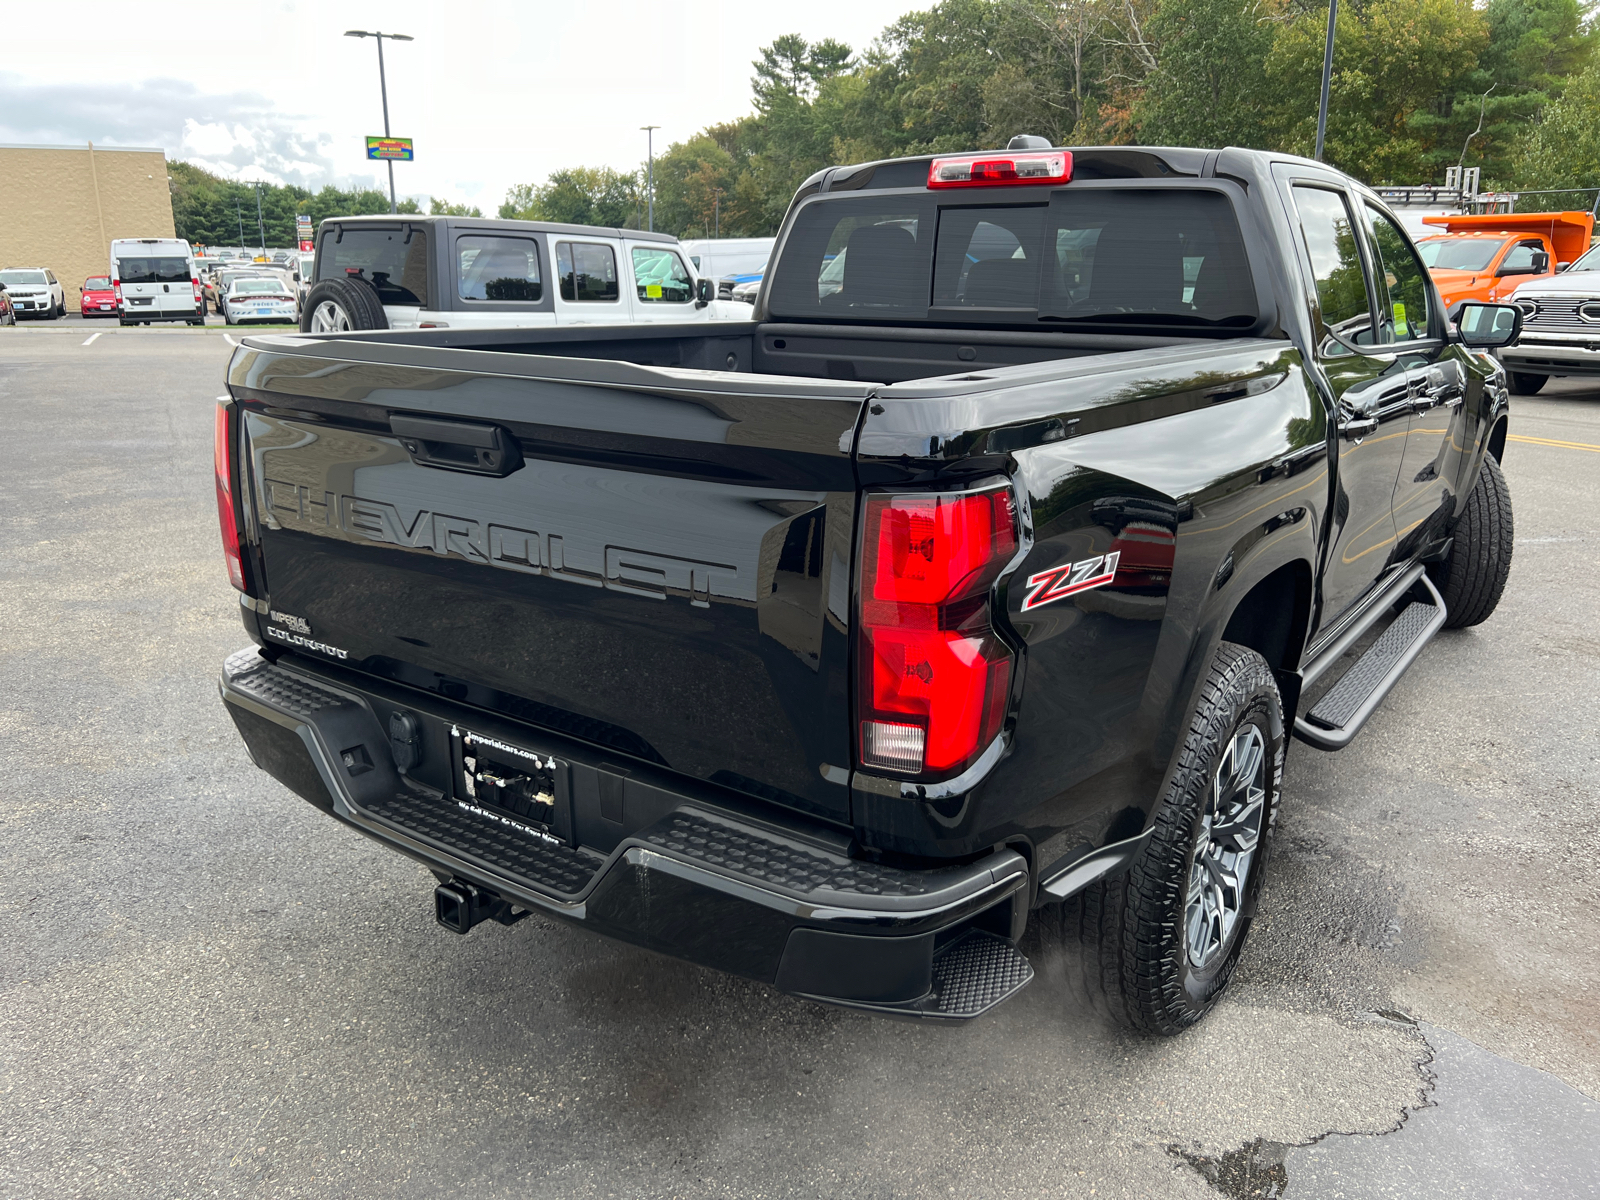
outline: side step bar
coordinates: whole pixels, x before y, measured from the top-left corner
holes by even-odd
[[[1420,581],[1433,601],[1410,603],[1305,717],[1296,717],[1293,736],[1313,746],[1330,751],[1342,749],[1350,743],[1448,617],[1442,597],[1419,562],[1406,570],[1387,591],[1390,596],[1399,597]],[[1390,604],[1376,603],[1302,672],[1302,686],[1307,688],[1340,660],[1349,648],[1388,610]]]

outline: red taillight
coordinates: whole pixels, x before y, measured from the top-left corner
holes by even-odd
[[[122,296],[120,280],[114,280],[112,287],[116,303],[121,307],[122,301]]]
[[[1030,153],[996,153],[935,158],[930,165],[927,187],[936,188],[1038,184],[1060,184],[1071,182],[1073,157],[1070,151],[1042,151]]]
[[[231,493],[233,454],[233,443],[230,428],[230,404],[219,401],[216,408],[214,447],[214,465],[219,523],[224,554],[230,581],[233,587],[242,592],[247,592],[243,571],[240,544],[240,531]]]
[[[202,289],[201,284],[197,277],[192,279],[193,293],[193,297],[197,305],[201,304],[202,294]]]
[[[976,493],[869,496],[866,505],[862,556],[857,688],[861,764],[919,775],[953,776],[969,765],[999,734],[1009,692],[1013,653],[992,629],[988,591],[1017,549],[1012,494],[1006,487]]]

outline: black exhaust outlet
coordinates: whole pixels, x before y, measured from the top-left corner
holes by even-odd
[[[526,910],[514,911],[512,904],[488,889],[456,878],[435,888],[435,914],[438,924],[455,933],[464,935],[481,922],[491,919],[508,927],[529,914]]]

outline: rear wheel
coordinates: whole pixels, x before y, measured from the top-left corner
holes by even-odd
[[[1429,566],[1430,575],[1439,589],[1447,611],[1446,628],[1461,628],[1479,624],[1495,611],[1507,581],[1514,548],[1514,522],[1508,487],[1498,462],[1487,456],[1454,530],[1450,553],[1446,561]]]
[[[1509,389],[1514,395],[1531,396],[1536,394],[1543,388],[1549,377],[1545,375],[1512,371],[1508,373],[1509,377]]]
[[[1125,874],[1096,884],[1068,902],[1067,923],[1082,939],[1087,989],[1121,1023],[1146,1033],[1173,1035],[1193,1025],[1208,1013],[1230,981],[1254,915],[1281,778],[1286,737],[1281,702],[1273,672],[1259,653],[1241,646],[1222,642],[1209,673],[1173,779],[1159,805],[1147,847]]]
[[[359,278],[323,280],[312,287],[303,306],[300,322],[301,332],[322,333],[385,329],[388,325],[380,299],[370,284]]]

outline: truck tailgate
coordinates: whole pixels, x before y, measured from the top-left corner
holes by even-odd
[[[849,820],[848,613],[855,486],[850,449],[867,384],[641,366],[625,362],[329,340],[258,338],[236,353],[228,381],[245,414],[251,496],[268,612],[260,620],[270,642],[588,741],[619,757],[640,759],[841,822]]]

